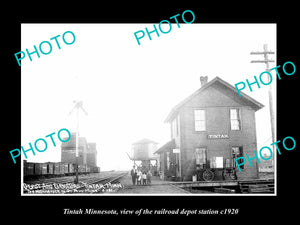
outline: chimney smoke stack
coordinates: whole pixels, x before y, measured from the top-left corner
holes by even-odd
[[[201,87],[205,85],[206,84],[208,80],[208,76],[200,76]]]

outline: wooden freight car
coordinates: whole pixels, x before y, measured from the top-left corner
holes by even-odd
[[[48,162],[47,165],[47,170],[49,175],[53,175],[54,173],[54,163],[50,162]]]
[[[69,167],[68,163],[61,163],[63,167],[64,173],[64,174],[68,174],[69,172]]]
[[[30,176],[34,175],[34,163],[24,161],[23,166],[24,177],[25,176]]]
[[[23,169],[24,177],[33,176],[31,177],[46,176],[48,177],[53,176],[58,176],[73,175],[76,173],[76,169],[77,165],[76,164],[61,162],[56,162],[36,163],[28,162],[24,161],[23,165]],[[95,173],[99,173],[100,171],[100,167],[91,167],[87,165],[78,165],[78,173],[80,174]]]
[[[92,171],[90,172],[96,173],[100,173],[100,167],[92,167]]]
[[[75,165],[71,163],[69,163],[68,166],[68,172],[71,176],[72,175],[76,172],[75,167]]]
[[[34,163],[34,175],[42,175],[49,176],[54,174],[55,167],[55,163],[49,162],[45,163]]]
[[[65,165],[63,163],[57,162],[59,163],[55,163],[54,166],[54,174],[57,175],[64,175],[65,171]]]
[[[86,173],[86,165],[78,165],[78,173],[83,173],[81,174]]]
[[[47,164],[45,163],[35,163],[34,166],[34,174],[37,175],[46,175],[47,173]]]

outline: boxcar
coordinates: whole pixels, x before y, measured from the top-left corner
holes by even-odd
[[[64,173],[64,169],[63,165],[59,162],[57,163],[55,163],[54,166],[54,174],[57,175],[63,175]]]
[[[70,163],[68,165],[69,169],[68,169],[70,174],[76,173],[75,172],[75,168],[74,164]]]
[[[23,160],[23,175],[24,177],[27,176],[26,162],[27,161]]]
[[[59,164],[58,163],[54,163],[53,168],[53,174],[59,174]]]
[[[78,172],[81,173],[86,173],[87,171],[87,169],[86,165],[78,165]]]
[[[82,173],[83,171],[83,165],[78,165],[78,173]]]
[[[86,166],[86,172],[89,173],[91,172],[91,168],[88,166]]]
[[[47,172],[49,175],[53,175],[54,173],[54,163],[48,162],[47,165]]]
[[[65,175],[71,175],[75,174],[76,170],[76,164],[71,163],[59,162],[36,163],[28,162],[24,161],[23,166],[23,172],[24,176],[28,176],[33,175],[37,176],[46,175],[60,176]],[[91,167],[87,165],[78,165],[78,173],[82,174],[91,173],[99,173],[100,171],[100,167]]]
[[[62,163],[62,165],[64,168],[64,174],[69,174],[69,168],[68,163]]]
[[[93,173],[99,173],[100,171],[100,167],[93,167],[92,170]]]
[[[100,173],[101,168],[100,167],[96,167],[96,173]]]
[[[63,163],[59,163],[60,170],[60,174],[63,175],[65,174],[65,164]]]
[[[47,173],[47,163],[34,163],[34,174],[37,175],[46,175]]]
[[[25,161],[23,166],[24,170],[24,176],[33,175],[34,175],[34,163],[26,162]]]

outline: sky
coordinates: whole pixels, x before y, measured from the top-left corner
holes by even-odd
[[[275,51],[271,58],[275,60],[269,67],[276,67],[276,28],[276,24],[186,24],[182,22],[179,29],[176,24],[172,24],[172,30],[167,34],[160,33],[160,38],[154,32],[150,41],[146,34],[139,46],[134,36],[134,32],[152,28],[154,24],[21,24],[21,50],[35,51],[33,45],[39,46],[42,41],[49,41],[52,45],[52,52],[47,55],[40,54],[40,59],[33,53],[31,62],[27,56],[22,60],[21,73],[22,90],[21,95],[21,143],[25,150],[38,139],[64,128],[76,132],[76,113],[69,114],[74,105],[73,100],[82,100],[84,109],[88,112],[88,116],[80,112],[79,129],[80,135],[86,137],[88,142],[96,142],[98,153],[98,165],[103,170],[129,169],[132,165],[125,152],[131,153],[131,144],[141,139],[146,138],[156,141],[159,147],[170,140],[170,127],[164,121],[172,107],[200,88],[200,76],[208,76],[208,82],[217,76],[233,85],[246,79],[254,80],[253,75],[259,76],[265,69],[265,64],[250,63],[251,60],[264,59],[259,55],[249,55],[253,51],[263,51],[263,45],[268,43],[268,49]],[[246,88],[243,92],[266,106],[262,109],[256,112],[257,141],[259,146],[268,146],[272,143],[271,136],[268,102],[268,86],[263,86],[259,89],[253,86],[253,93]],[[49,144],[46,152],[36,152],[35,157],[28,151],[28,161],[41,162],[60,161],[60,142],[54,134],[55,147]],[[72,31],[76,38],[74,44],[66,45],[61,38],[66,31]],[[54,41],[49,39],[58,35],[60,50]],[[272,80],[273,92],[276,96],[276,80]],[[69,43],[73,38],[66,34],[66,39]],[[46,43],[42,48],[47,51]]]

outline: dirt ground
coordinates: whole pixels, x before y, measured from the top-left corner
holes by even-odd
[[[184,190],[173,185],[168,184],[168,182],[161,180],[157,177],[153,176],[152,179],[151,185],[144,185],[146,186],[140,185],[134,185],[132,184],[132,180],[130,174],[127,175],[120,180],[119,181],[124,187],[124,188],[120,190],[115,194],[190,194],[190,193]]]

